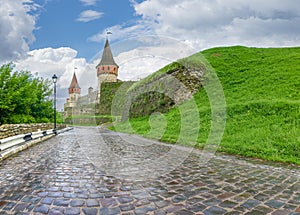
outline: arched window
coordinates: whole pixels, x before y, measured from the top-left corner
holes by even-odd
[[[108,70],[110,70],[110,67],[108,65]]]

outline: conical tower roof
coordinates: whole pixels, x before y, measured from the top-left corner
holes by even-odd
[[[115,62],[113,58],[113,57],[110,47],[108,40],[107,38],[106,41],[105,46],[104,48],[101,61],[100,62],[97,66],[98,68],[98,66],[109,65],[113,65],[118,66]]]
[[[73,76],[69,89],[79,88],[80,89],[77,79],[75,72],[74,72]]]

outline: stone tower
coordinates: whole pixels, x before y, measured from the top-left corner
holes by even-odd
[[[108,40],[107,38],[106,41],[105,46],[103,51],[102,56],[100,63],[96,66],[97,71],[98,83],[98,102],[100,98],[101,83],[106,82],[117,82],[118,70],[119,66],[115,63],[110,47]]]
[[[64,119],[68,118],[68,117],[73,115],[74,111],[76,108],[78,104],[78,101],[80,97],[81,89],[79,86],[75,72],[74,72],[72,80],[70,85],[68,89],[69,93],[69,97],[64,105]]]
[[[81,89],[79,86],[75,72],[74,72],[72,80],[69,89],[68,87],[69,93],[69,102],[74,104],[72,105],[70,106],[73,106],[74,105],[75,107],[77,102],[79,97],[80,97]]]

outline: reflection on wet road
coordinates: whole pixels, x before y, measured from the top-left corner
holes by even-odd
[[[300,214],[300,168],[280,165],[271,166],[259,161],[247,161],[230,156],[216,155],[206,163],[199,162],[204,155],[190,148],[168,145],[145,139],[137,136],[121,134],[105,130],[98,127],[79,127],[50,139],[1,162],[0,175],[0,214],[169,214]]]

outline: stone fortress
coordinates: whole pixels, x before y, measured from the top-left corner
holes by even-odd
[[[114,60],[109,43],[107,38],[102,55],[102,57],[99,63],[96,67],[97,72],[98,84],[96,91],[91,87],[89,87],[87,95],[81,96],[81,89],[78,82],[75,72],[74,72],[71,83],[68,89],[69,95],[64,106],[64,119],[65,119],[71,116],[78,115],[90,114],[92,115],[96,113],[97,106],[100,102],[101,92],[101,86],[105,83],[115,83],[119,82],[118,77],[118,71],[119,67]]]
[[[131,117],[137,117],[149,115],[155,112],[165,112],[169,109],[189,99],[202,87],[203,79],[203,75],[207,69],[204,66],[182,58],[179,62],[174,62],[172,67],[165,73],[158,75],[152,80],[148,80],[147,84],[143,84],[130,88],[136,81],[122,81],[118,79],[118,71],[119,67],[114,60],[108,40],[107,38],[100,62],[96,67],[96,72],[98,80],[97,90],[90,87],[87,95],[81,96],[81,89],[78,83],[75,71],[69,89],[69,97],[64,105],[64,118],[66,123],[81,124],[90,124],[94,120],[98,124],[103,123],[107,120],[107,116],[120,117],[123,121]],[[98,116],[97,120],[95,120],[94,116]]]

